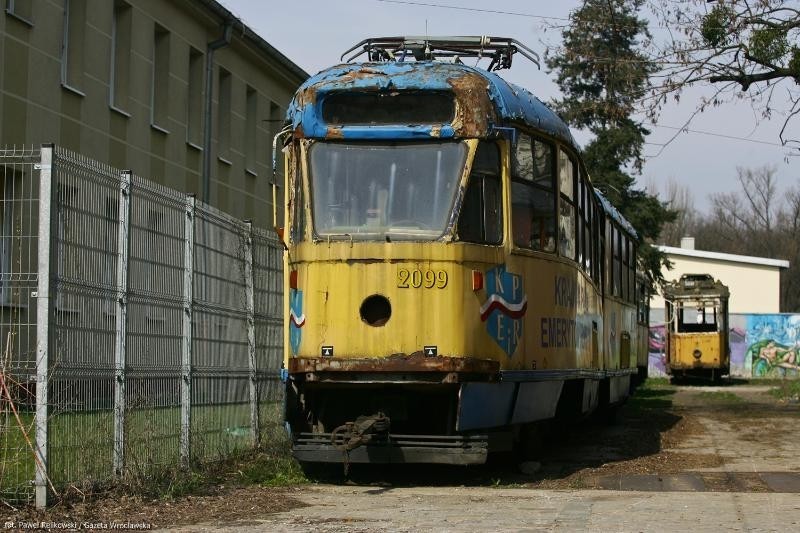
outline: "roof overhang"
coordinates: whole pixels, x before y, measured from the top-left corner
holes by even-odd
[[[751,264],[768,267],[788,269],[790,265],[789,261],[783,260],[741,255],[688,249],[684,248],[663,246],[656,246],[659,250],[668,255],[680,256],[735,263]]]

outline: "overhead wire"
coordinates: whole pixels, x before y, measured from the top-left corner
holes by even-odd
[[[459,6],[412,0],[375,0],[379,2],[395,4],[437,8],[471,12],[516,16],[551,21],[569,22],[571,18],[567,17],[547,16],[530,13],[482,8]],[[784,144],[700,130],[658,124],[654,124],[655,127],[728,139],[748,142],[784,148]],[[585,55],[582,59],[598,62],[627,62],[631,63],[644,62],[649,60],[639,60],[628,58],[624,59]],[[673,64],[672,61],[651,60],[649,62],[661,65]],[[649,142],[645,144],[664,146],[670,143],[656,143]]]
[[[659,124],[656,124],[652,126],[678,131],[684,131],[688,133],[693,133],[716,137],[749,142],[779,147],[784,147],[784,145],[780,143],[748,138],[713,132],[678,127]],[[652,144],[659,144],[657,143],[649,143]]]
[[[561,17],[537,15],[528,13],[506,11],[481,8],[472,8],[468,7],[434,3],[430,2],[423,2],[407,0],[377,0],[375,1],[387,3],[400,4],[447,9],[485,13],[507,15],[548,20],[569,21],[569,18]]]

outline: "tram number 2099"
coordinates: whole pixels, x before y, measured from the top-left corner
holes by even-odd
[[[448,283],[448,273],[444,270],[431,270],[427,269],[423,270],[415,269],[410,270],[401,268],[397,272],[397,288],[435,288],[442,289],[446,287]]]

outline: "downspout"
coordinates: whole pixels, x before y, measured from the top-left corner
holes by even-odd
[[[202,201],[208,204],[211,204],[210,191],[211,144],[212,119],[213,81],[213,58],[215,50],[228,46],[231,42],[232,31],[233,27],[233,20],[226,20],[222,27],[222,36],[216,40],[207,44],[206,61],[205,113],[204,128],[203,153],[202,180]]]

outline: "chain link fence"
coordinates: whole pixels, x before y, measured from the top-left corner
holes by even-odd
[[[141,475],[159,468],[222,458],[233,451],[257,445],[263,433],[280,425],[279,369],[282,357],[282,246],[276,237],[181,193],[57,147],[43,147],[39,150],[0,150],[0,170],[3,174],[0,250],[2,270],[0,329],[4,344],[0,402],[0,497],[44,503],[53,488],[92,485],[128,475]]]

